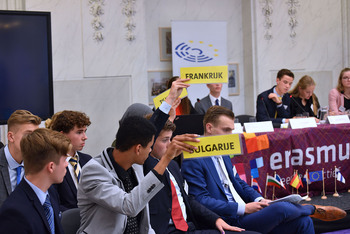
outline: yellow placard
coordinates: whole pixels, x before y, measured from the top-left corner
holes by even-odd
[[[153,99],[154,105],[156,110],[166,98],[169,95],[170,89],[169,89],[167,90],[154,98]],[[183,90],[179,97],[179,98],[183,99],[182,98],[187,96],[188,95],[187,90],[188,89],[183,89]]]
[[[228,81],[228,69],[227,65],[224,66],[218,66],[196,67],[186,67],[180,68],[180,76],[183,80],[184,79],[190,78],[191,80],[186,83],[190,83],[192,84],[205,83],[227,83]]]
[[[200,142],[185,142],[196,147],[199,148],[192,153],[190,153],[183,151],[183,155],[185,159],[203,157],[221,155],[237,155],[242,154],[241,147],[241,142],[239,134],[231,134],[227,135],[222,135],[214,136],[200,137]]]

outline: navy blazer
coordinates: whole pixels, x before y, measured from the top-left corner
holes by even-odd
[[[68,167],[67,168],[66,174],[65,176],[62,183],[53,186],[56,188],[56,189],[59,195],[60,201],[60,209],[62,212],[69,209],[75,208],[79,207],[77,205],[77,189],[72,178],[70,173]],[[81,168],[92,158],[90,155],[79,152],[78,151],[79,159],[79,163]]]
[[[180,188],[181,193],[186,207],[187,218],[187,222],[191,222],[195,225],[196,229],[216,229],[215,223],[219,216],[202,205],[195,200],[193,196],[188,196],[184,190],[183,185],[184,185],[184,181],[177,163],[175,161],[171,161],[168,166],[168,169],[174,177],[176,181]],[[155,232],[161,234],[166,233],[168,228],[170,217],[171,219],[172,196],[169,173],[165,170],[164,176],[165,180],[163,182],[164,186],[149,202],[151,225]],[[149,171],[153,169],[158,162],[159,161],[151,156],[150,155],[144,164],[144,174],[146,175]]]
[[[3,204],[0,210],[0,227],[1,233],[8,234],[16,234],[20,233],[35,234],[39,234],[50,233],[50,230],[48,222],[46,218],[44,209],[35,193],[27,182],[23,179],[20,183]],[[64,233],[61,224],[61,214],[59,208],[59,200],[57,192],[50,186],[49,192],[51,203],[54,211],[55,231],[56,234]]]
[[[277,109],[277,104],[271,99],[268,98],[268,94],[273,93],[273,89],[275,86],[270,89],[259,94],[257,98],[256,107],[257,112],[256,113],[256,117],[257,121],[271,121],[274,123],[282,123],[282,119],[285,118],[290,118],[291,116],[290,105],[290,94],[288,93],[284,94],[282,98],[282,106],[278,108]],[[275,119],[275,114],[277,110],[277,116]]]
[[[205,114],[208,109],[212,106],[212,103],[210,99],[209,95],[208,95],[195,103],[195,110],[200,114]],[[222,106],[231,110],[231,111],[233,110],[231,101],[228,100],[222,97],[221,98],[221,106]]]
[[[207,158],[189,159],[184,160],[182,166],[182,173],[189,186],[189,194],[194,196],[200,203],[211,210],[216,213],[227,222],[234,225],[238,225],[237,220],[240,217],[237,215],[238,203],[228,201],[216,169],[211,157],[205,157]],[[225,164],[228,174],[233,185],[237,192],[246,203],[252,202],[257,198],[262,196],[252,188],[244,181],[239,178],[238,174],[234,177],[233,171],[233,167],[229,156],[223,156],[223,160]]]

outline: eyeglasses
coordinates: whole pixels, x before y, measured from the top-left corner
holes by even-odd
[[[349,81],[350,79],[350,77],[343,77],[342,80],[346,80]]]

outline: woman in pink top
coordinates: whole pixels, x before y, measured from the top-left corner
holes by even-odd
[[[336,115],[343,114],[346,110],[350,109],[350,68],[344,68],[341,72],[338,79],[338,83],[337,87],[331,90],[330,89],[328,100],[329,98],[329,111],[330,115]]]

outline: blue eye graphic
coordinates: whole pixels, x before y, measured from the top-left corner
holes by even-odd
[[[190,62],[206,62],[210,61],[214,59],[212,56],[205,55],[202,49],[190,46],[184,42],[183,42],[178,45],[177,45],[175,49],[175,53],[178,57]],[[209,47],[212,47],[212,45],[209,45]],[[213,55],[216,56],[217,56],[217,54]],[[218,50],[213,50],[216,51]]]

